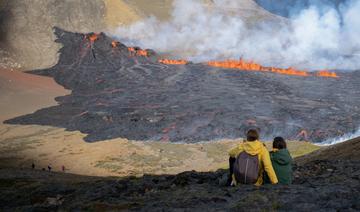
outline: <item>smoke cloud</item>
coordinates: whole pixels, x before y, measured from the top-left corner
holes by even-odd
[[[116,29],[114,36],[126,44],[149,48],[161,53],[169,53],[177,58],[187,59],[196,62],[202,62],[212,60],[235,59],[241,58],[258,62],[267,66],[290,67],[313,70],[324,69],[353,70],[360,69],[360,0],[354,0],[341,4],[337,8],[312,6],[298,12],[288,20],[265,12],[269,21],[251,21],[243,19],[245,13],[243,1],[227,0],[213,0],[211,6],[205,4],[198,0],[175,0],[171,19],[166,22],[162,22],[153,17],[136,23],[130,26]],[[237,12],[228,12],[229,7]]]
[[[317,145],[322,146],[326,146],[333,145],[337,144],[342,143],[351,139],[353,139],[359,137],[360,137],[360,129],[353,133],[349,133],[344,135],[340,137],[329,139],[322,142],[316,143]]]

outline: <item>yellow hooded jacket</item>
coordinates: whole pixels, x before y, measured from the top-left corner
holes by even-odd
[[[274,184],[278,183],[278,180],[274,170],[272,166],[272,164],[268,150],[266,148],[263,143],[257,140],[256,141],[250,142],[246,142],[246,141],[240,144],[229,152],[230,157],[236,158],[240,153],[244,151],[249,154],[252,155],[258,155],[259,163],[259,176],[257,181],[255,185],[259,186],[263,184],[263,174],[264,168],[268,175],[272,184]]]

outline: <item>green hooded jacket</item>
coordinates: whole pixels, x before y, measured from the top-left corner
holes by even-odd
[[[272,163],[272,165],[277,176],[280,185],[281,184],[288,184],[288,185],[292,183],[292,158],[288,150],[286,149],[279,149],[281,150],[277,150],[270,152],[270,156]],[[265,178],[265,183],[269,183],[268,177],[266,175]]]

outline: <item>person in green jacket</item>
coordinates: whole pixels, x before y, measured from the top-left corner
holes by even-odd
[[[273,141],[273,151],[270,152],[270,156],[272,164],[273,167],[279,182],[279,184],[285,184],[290,185],[292,182],[292,158],[288,150],[287,151],[287,146],[285,141],[284,138],[280,137],[275,137]],[[264,172],[265,183],[269,183],[269,179]]]

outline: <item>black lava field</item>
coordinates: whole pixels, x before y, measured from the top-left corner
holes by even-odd
[[[59,105],[39,110],[34,113],[5,121],[5,123],[27,125],[31,124],[63,127],[70,131],[78,130],[87,134],[85,140],[91,142],[121,137],[133,140],[158,140],[176,142],[194,142],[243,137],[244,131],[251,127],[259,127],[263,138],[281,135],[288,139],[307,140],[315,142],[353,132],[360,126],[360,71],[338,72],[339,78],[290,76],[278,74],[211,67],[204,64],[168,65],[157,62],[160,56],[151,50],[149,57],[133,55],[122,43],[113,44],[113,39],[102,33],[92,40],[93,34],[84,34],[67,32],[55,27],[56,40],[63,45],[58,62],[53,68],[31,71],[31,73],[53,77],[57,83],[72,91],[70,95],[55,98]]]

